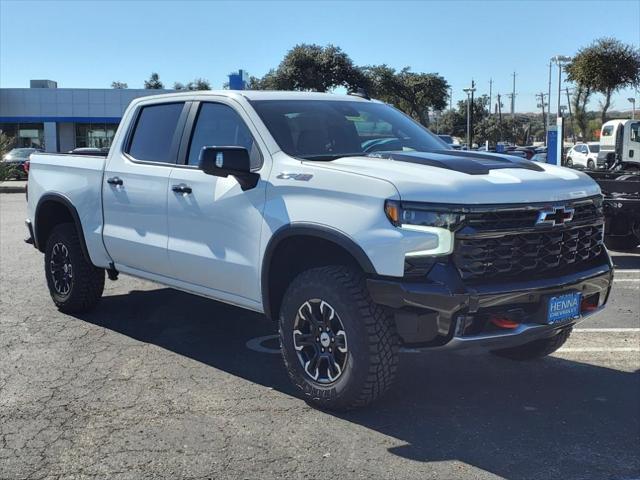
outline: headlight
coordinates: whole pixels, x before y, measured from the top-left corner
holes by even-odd
[[[390,222],[397,227],[411,228],[411,226],[436,227],[454,231],[464,220],[464,214],[460,213],[447,211],[443,208],[434,207],[429,205],[410,205],[401,206],[399,201],[392,200],[387,200],[384,207],[386,215]]]
[[[442,207],[424,204],[415,204],[411,203],[402,205],[396,200],[386,200],[384,207],[386,216],[393,225],[404,230],[409,230],[421,233],[422,244],[406,252],[404,257],[417,257],[449,255],[453,251],[454,239],[454,232],[464,220],[464,213],[447,211]]]

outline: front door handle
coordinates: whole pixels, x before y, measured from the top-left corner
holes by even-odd
[[[181,184],[177,185],[173,185],[172,187],[172,191],[177,193],[190,194],[192,193],[192,188],[189,186],[184,184]]]
[[[107,179],[107,183],[111,185],[118,186],[124,185],[123,184],[123,180],[120,178],[116,176],[117,177],[111,177]]]

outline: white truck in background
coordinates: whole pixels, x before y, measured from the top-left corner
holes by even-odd
[[[605,171],[593,171],[587,172],[600,186],[604,196],[605,230],[605,239],[608,247],[618,250],[633,250],[640,244],[640,120],[618,120],[607,121],[602,125],[600,140],[600,151],[598,155],[598,165],[605,165]]]
[[[44,255],[46,277],[51,297],[61,311],[79,314],[96,306],[103,292],[105,272],[112,281],[122,272],[261,313],[277,321],[284,362],[290,377],[304,397],[323,408],[346,409],[369,404],[392,385],[399,349],[478,348],[520,361],[555,352],[566,340],[575,322],[604,308],[611,288],[614,267],[603,244],[602,198],[597,184],[582,172],[498,154],[456,151],[397,109],[364,96],[292,92],[208,91],[155,96],[134,100],[126,111],[107,156],[37,154],[31,155],[27,224],[31,241]]]

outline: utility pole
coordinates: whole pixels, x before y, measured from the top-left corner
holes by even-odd
[[[551,114],[550,110],[551,94],[552,72],[552,60],[550,60],[549,65],[549,71],[548,92],[548,105],[549,107],[547,113],[547,126],[549,127],[551,124]],[[545,147],[547,144],[547,140],[545,137]]]
[[[513,75],[513,90],[511,96],[511,114],[512,118],[515,118],[515,107],[516,87],[516,72],[513,72],[512,77]]]
[[[449,110],[452,110],[452,87],[449,87]]]
[[[471,98],[470,121],[470,128],[471,144],[469,145],[469,149],[471,149],[473,145],[474,133],[473,129],[474,125],[474,101],[475,83],[473,79],[472,78],[471,87]]]
[[[566,88],[565,91],[566,91],[567,103],[569,114],[570,122],[572,133],[572,138],[575,145],[576,142],[576,137],[574,127],[572,110],[571,109],[571,104],[569,88]]]
[[[491,116],[492,104],[492,84],[493,82],[491,78],[490,77],[489,84],[490,87],[489,92],[489,101],[488,110],[489,116]]]
[[[544,132],[545,144],[546,146],[547,126],[547,119],[545,115],[545,100],[546,94],[542,92],[538,93],[540,94],[536,94],[536,97],[539,101],[538,107],[541,107],[542,111],[542,116],[543,126]]]
[[[502,118],[501,105],[502,107],[501,100],[501,96],[498,92],[497,97],[497,98],[498,120],[500,141],[504,140],[503,139],[502,132]]]

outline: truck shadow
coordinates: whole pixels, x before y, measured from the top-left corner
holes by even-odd
[[[474,356],[434,353],[422,355],[402,355],[398,383],[390,394],[370,408],[343,414],[325,413],[398,439],[406,445],[387,450],[392,454],[418,462],[459,461],[506,478],[636,478],[640,471],[640,459],[634,452],[640,440],[640,378],[637,374],[564,359],[558,356],[526,363],[517,363],[487,355]],[[287,395],[297,395],[289,383],[279,355],[256,352],[245,347],[251,338],[275,334],[275,326],[262,315],[166,288],[104,297],[98,310],[78,318],[144,342],[150,343],[252,382],[271,387]]]
[[[640,269],[640,248],[636,248],[636,249],[632,251],[624,252],[627,254],[618,254],[612,257],[614,264],[616,269],[623,271],[629,269]]]

